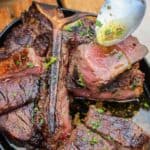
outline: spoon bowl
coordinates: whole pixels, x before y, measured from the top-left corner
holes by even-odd
[[[116,44],[120,42],[126,38],[136,30],[136,29],[140,24],[144,16],[146,8],[146,4],[145,0],[106,0],[99,13],[97,17],[96,26],[95,31],[96,29],[97,41],[99,44],[106,46],[110,46]]]

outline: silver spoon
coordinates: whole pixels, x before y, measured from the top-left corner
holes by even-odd
[[[140,24],[144,16],[146,8],[146,4],[145,0],[106,0],[99,13],[97,18],[96,25],[96,29],[97,42],[105,46],[110,46],[116,44],[120,42],[126,38],[136,30],[136,29]]]

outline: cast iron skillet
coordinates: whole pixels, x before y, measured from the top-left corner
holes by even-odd
[[[147,99],[148,103],[150,103],[150,67],[144,58],[140,63],[141,67],[141,69],[145,74],[145,80],[144,87],[145,95]],[[5,136],[0,134],[0,150],[16,150],[21,148],[17,147],[13,144],[11,144],[9,140],[5,138]],[[13,27],[14,27],[21,23],[21,19],[17,19],[15,20],[6,27],[0,34],[0,46],[2,46],[2,44],[5,39],[7,35]],[[63,12],[66,18],[67,17],[72,16],[74,14],[80,11],[75,11],[67,9],[62,8],[60,8]],[[146,110],[146,113],[149,117],[150,115],[150,110]],[[58,0],[58,3],[60,7],[62,7],[60,0]],[[148,121],[147,119],[147,122],[149,125],[150,128],[150,116]],[[143,119],[143,116],[142,117]],[[142,123],[142,120],[141,121]],[[150,132],[149,133],[150,135]]]

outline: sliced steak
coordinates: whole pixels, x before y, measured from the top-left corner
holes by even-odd
[[[4,42],[4,44],[5,52],[4,50],[5,57],[9,57],[12,53],[24,48],[30,47],[35,48],[36,52],[37,55],[42,57],[45,56],[51,47],[52,41],[52,28],[51,24],[47,18],[39,12],[34,3],[30,8],[29,11],[22,15],[21,23],[17,26],[12,29],[12,30],[7,36]]]
[[[79,77],[78,73],[74,73],[74,75],[72,78],[74,82],[72,82],[68,84],[68,88],[72,94],[76,97],[82,98],[82,99],[86,98],[91,100],[95,100],[99,101],[99,100],[103,101],[105,100],[110,101],[114,100],[119,101],[126,101],[132,99],[134,99],[138,97],[143,93],[144,75],[139,69],[139,65],[137,64],[136,64],[129,70],[122,74],[116,79],[107,85],[101,88],[99,88],[99,91],[96,91],[94,92],[90,90],[85,86],[86,87],[81,87],[81,83],[78,83],[79,79]]]
[[[39,77],[32,76],[30,75],[31,76],[26,76],[19,78],[14,78],[10,80],[6,80],[2,81],[1,79],[0,84],[0,114],[5,113],[3,112],[11,111],[11,110],[21,106],[25,104],[33,101],[38,98],[39,88]]]
[[[81,74],[87,88],[88,88],[94,92],[94,91],[98,91],[99,88],[107,84],[123,72],[131,67],[131,65],[140,60],[147,54],[148,50],[142,45],[133,37],[129,37],[121,44],[108,48],[104,48],[101,46],[97,44],[85,44],[78,46],[74,55],[74,63],[74,67],[77,67],[79,73]],[[131,56],[129,58],[129,55],[133,55]]]
[[[35,50],[31,48],[25,49],[23,49],[18,52],[13,53],[12,56],[7,59],[4,59],[0,60],[0,79],[15,77],[18,77],[27,75],[31,75],[31,74],[39,76],[39,75],[43,73],[45,68],[44,67],[42,60],[43,59],[35,54]]]
[[[17,109],[10,113],[4,115],[0,117],[0,129],[1,133],[5,133],[7,136],[7,138],[19,145],[23,146],[27,145],[25,146],[29,147],[29,144],[31,148],[36,147],[40,148],[42,145],[41,143],[43,140],[42,134],[40,132],[37,128],[37,125],[41,123],[39,122],[35,122],[34,119],[34,114],[35,112],[33,103],[30,104],[25,106],[21,108]]]
[[[122,146],[126,147],[130,147],[135,148],[142,147],[148,141],[148,137],[144,134],[142,129],[136,125],[136,124],[129,120],[117,117],[111,116],[104,114],[99,113],[97,109],[93,106],[91,106],[86,119],[86,126],[90,128],[100,134],[104,136],[108,136],[119,143],[123,145]]]
[[[15,139],[22,141],[28,141],[32,137],[34,130],[33,125],[31,121],[32,121],[32,117],[33,105],[31,104],[26,106],[25,106],[10,113],[2,116],[0,118],[0,128],[1,132],[6,132],[9,136],[10,138]]]
[[[67,85],[68,89],[74,97],[77,97],[83,99],[87,98],[91,100],[124,101],[135,99],[140,96],[143,92],[144,75],[137,66],[137,69],[131,65],[140,60],[145,56],[147,52],[147,48],[139,43],[137,39],[131,36],[121,43],[115,46],[106,48],[94,43],[95,38],[94,29],[94,24],[95,20],[94,17],[84,17],[75,22],[64,27],[65,30],[63,39],[64,38],[67,44],[67,47],[70,53],[69,60],[69,65],[67,81]],[[129,71],[125,71],[129,69]]]
[[[83,125],[79,125],[72,133],[71,137],[69,141],[69,142],[66,143],[65,146],[59,148],[59,150],[107,150],[105,149],[110,150],[116,150],[116,147],[111,143],[106,140],[96,133],[93,132],[87,128]]]

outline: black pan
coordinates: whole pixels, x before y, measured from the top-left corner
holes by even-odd
[[[150,67],[146,61],[145,59],[140,62],[141,68],[141,69],[145,74],[144,92],[144,94],[142,98],[144,99],[144,102],[140,103],[141,102],[128,102],[124,104],[116,103],[115,102],[109,103],[106,102],[104,105],[109,108],[111,109],[111,105],[113,108],[116,107],[116,113],[118,108],[120,107],[121,109],[126,107],[127,106],[133,105],[137,108],[136,106],[139,106],[137,115],[133,116],[132,117],[133,121],[134,121],[142,127],[144,131],[148,133],[150,136],[150,108],[148,108],[143,104],[148,103],[150,106]],[[5,136],[0,134],[0,150],[16,150],[21,148],[18,148],[7,139],[6,140]],[[2,45],[2,44],[5,39],[5,38],[12,28],[16,26],[21,23],[21,19],[16,19],[18,20],[15,20],[6,27],[0,34],[0,45]],[[70,10],[68,9],[60,8],[64,13],[65,17],[69,17],[78,12],[76,11]],[[59,6],[62,6],[59,0],[58,0]],[[119,115],[119,112],[118,113]]]

